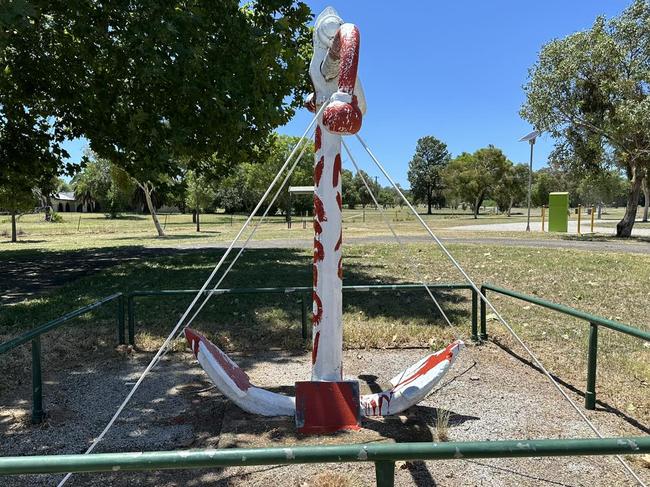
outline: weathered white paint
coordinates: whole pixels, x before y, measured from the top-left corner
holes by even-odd
[[[386,391],[361,396],[361,413],[366,416],[380,416],[397,414],[415,405],[427,397],[453,364],[459,352],[464,346],[463,341],[457,340],[444,349],[427,356],[391,379],[392,388]]]
[[[187,328],[185,334],[189,344],[200,364],[220,391],[231,400],[245,411],[266,416],[295,416],[295,398],[275,393],[256,387],[248,381],[248,377],[243,370],[222,351],[202,335],[194,330]],[[243,375],[248,383],[248,387],[241,387],[241,381],[234,380],[232,370],[239,374]],[[227,372],[221,364],[225,359],[232,372]]]

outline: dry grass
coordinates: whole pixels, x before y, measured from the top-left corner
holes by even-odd
[[[314,478],[305,483],[301,484],[301,487],[361,487],[364,485],[361,480],[357,477],[347,473],[346,474],[329,471],[325,472],[322,472],[314,476]]]
[[[435,425],[436,433],[438,441],[443,442],[449,441],[449,431],[450,411],[445,409],[437,409],[436,412]]]

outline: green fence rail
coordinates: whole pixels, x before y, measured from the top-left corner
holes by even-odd
[[[309,314],[309,308],[311,304],[312,287],[268,287],[266,288],[231,288],[202,291],[206,295],[212,293],[216,295],[292,294],[300,294],[301,314],[301,333],[303,339],[308,339],[310,335]],[[185,295],[194,295],[201,290],[149,290],[145,291],[132,291],[127,296],[128,330],[128,336],[129,344],[135,345],[135,298],[140,297]],[[447,283],[438,283],[434,284],[426,284],[431,290],[471,290],[471,308],[472,340],[478,340],[478,294],[469,284]],[[353,285],[343,286],[343,292],[379,292],[423,289],[423,284],[364,285]]]
[[[124,294],[116,293],[93,303],[73,311],[39,326],[23,334],[0,345],[0,355],[27,343],[31,341],[32,369],[32,423],[39,423],[43,420],[45,413],[43,406],[42,370],[41,349],[41,335],[56,329],[71,320],[94,310],[114,300],[118,300],[117,315],[117,335],[119,344],[125,344],[124,301]]]
[[[233,466],[247,466],[353,462],[374,462],[376,471],[376,482],[378,487],[390,487],[394,485],[395,461],[414,460],[439,460],[460,459],[540,457],[590,455],[618,455],[641,454],[650,452],[650,437],[632,437],[628,438],[527,440],[431,443],[359,444],[274,448],[183,450],[173,451],[113,453],[8,457],[0,457],[0,475],[133,471],[172,469],[218,468]]]
[[[485,297],[487,290],[549,309],[589,322],[590,328],[588,347],[588,363],[585,398],[585,409],[594,410],[596,402],[596,388],[598,341],[598,328],[601,326],[608,329],[650,342],[650,332],[622,323],[595,315],[563,305],[555,303],[533,296],[528,295],[490,284],[484,284],[481,288],[481,292]],[[480,339],[487,339],[487,319],[485,302],[481,299]]]

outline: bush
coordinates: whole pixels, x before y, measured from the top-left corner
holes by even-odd
[[[60,213],[56,212],[52,212],[51,218],[50,221],[52,223],[62,223],[64,222],[64,218],[63,217]]]

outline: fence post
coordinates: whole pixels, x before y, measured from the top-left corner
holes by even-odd
[[[585,395],[585,408],[589,410],[594,410],[596,401],[596,388],[597,366],[598,329],[598,325],[595,323],[590,323],[590,327],[588,351],[588,360],[587,385]]]
[[[122,294],[118,299],[117,316],[118,338],[118,345],[125,345],[125,327],[124,314],[125,310],[124,303],[124,295]]]
[[[307,340],[309,338],[308,334],[309,334],[308,320],[307,299],[307,295],[304,293],[302,293],[301,298],[301,318],[302,326],[301,331],[303,340]]]
[[[474,343],[479,341],[478,330],[478,295],[476,290],[473,287],[471,290],[472,295],[471,324],[471,339]]]
[[[131,346],[135,346],[134,339],[135,329],[134,306],[134,297],[130,292],[127,299],[128,319],[128,341]]]
[[[394,487],[394,481],[395,465],[394,461],[388,460],[384,460],[380,461],[376,461],[375,463],[376,483],[377,487]]]
[[[40,335],[34,338],[31,343],[32,363],[32,423],[36,424],[42,422],[45,415],[43,408],[42,393],[42,379],[41,356],[41,348]]]
[[[487,340],[488,337],[486,328],[487,314],[485,301],[482,297],[480,300],[480,336],[479,334],[481,340]],[[483,286],[481,286],[480,291],[483,296],[486,296],[486,288]]]

